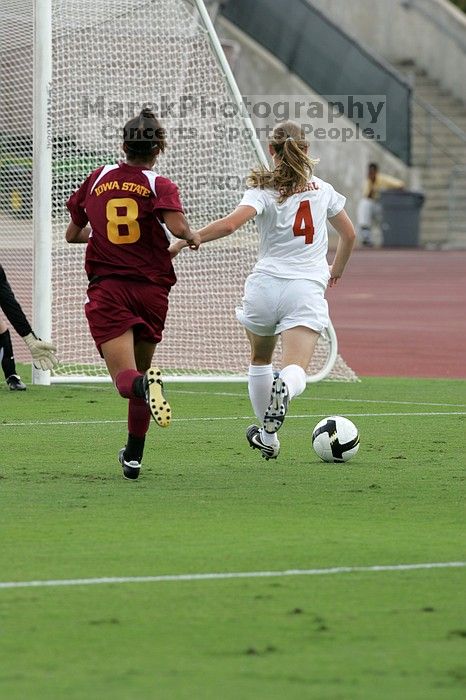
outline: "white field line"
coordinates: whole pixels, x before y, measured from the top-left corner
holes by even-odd
[[[113,420],[54,421],[0,422],[0,428],[13,427],[29,427],[52,426],[120,424],[128,422],[126,419],[118,419]],[[366,417],[370,418],[385,417],[427,417],[431,416],[436,417],[443,416],[447,417],[456,416],[466,416],[466,411],[457,411],[453,412],[397,412],[375,413],[345,413],[345,417]],[[172,419],[172,423],[185,422],[238,421],[247,421],[256,420],[250,415],[246,416],[202,417],[196,417],[176,418]],[[309,413],[298,415],[287,415],[287,421],[297,419],[321,418],[323,413]]]
[[[111,577],[73,579],[40,580],[0,582],[0,589],[10,589],[36,587],[49,587],[112,584],[133,583],[148,583],[194,581],[234,579],[280,577],[332,575],[355,573],[367,573],[422,570],[455,568],[466,567],[466,562],[460,561],[456,562],[446,562],[392,565],[360,566],[344,566],[328,568],[308,569],[294,569],[279,571],[263,571],[185,574],[161,575],[157,576]]]

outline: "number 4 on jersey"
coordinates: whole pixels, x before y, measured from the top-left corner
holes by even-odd
[[[309,200],[305,200],[301,202],[296,214],[295,220],[293,226],[293,232],[295,236],[305,236],[305,243],[310,245],[313,241],[314,233],[314,226],[310,204]]]

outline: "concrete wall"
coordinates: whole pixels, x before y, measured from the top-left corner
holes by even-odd
[[[466,103],[466,81],[464,76],[466,60],[466,15],[447,0],[404,0],[375,0],[306,0],[313,6],[370,50],[374,51],[387,60],[398,62],[412,59],[453,94]]]
[[[355,223],[356,219],[356,207],[360,198],[368,163],[374,161],[378,163],[381,171],[403,179],[409,186],[416,187],[415,172],[378,144],[365,140],[355,140],[346,142],[326,140],[320,141],[311,139],[311,155],[321,159],[314,174],[331,183],[339,191],[347,197],[347,212]],[[285,101],[291,96],[305,96],[309,99],[320,99],[305,83],[289,72],[285,66],[234,26],[220,17],[215,25],[221,39],[236,41],[242,47],[235,63],[235,76],[241,92],[246,96],[264,97],[264,100]],[[341,116],[339,123],[354,126],[352,122]],[[331,245],[335,244],[335,237],[331,235]],[[273,117],[269,123],[274,124]]]

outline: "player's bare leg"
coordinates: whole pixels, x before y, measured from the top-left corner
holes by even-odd
[[[106,342],[101,345],[101,350],[110,375],[114,383],[117,387],[117,378],[120,373],[126,370],[137,370],[134,346],[134,341],[133,330],[129,329],[123,334]]]
[[[273,378],[272,357],[279,336],[259,336],[246,329],[246,333],[251,347],[251,351],[250,364],[248,374],[248,388],[250,400],[255,414],[261,423],[269,401]]]
[[[260,427],[253,425],[249,426],[246,432],[246,437],[251,448],[258,449],[265,459],[276,459],[280,450],[280,445],[276,435],[269,435],[265,432],[262,424],[264,415],[270,400],[270,394],[273,383],[272,357],[279,336],[259,336],[246,329],[251,348],[251,362],[248,375],[248,389],[252,406]]]
[[[283,370],[290,365],[297,365],[306,370],[310,363],[316,347],[320,335],[321,334],[305,326],[298,326],[283,331],[281,335],[282,347],[282,364]]]
[[[145,341],[138,341],[135,345],[133,330],[129,329],[122,335],[103,344],[101,348],[107,367],[116,387],[121,395],[129,400],[128,411],[128,436],[126,445],[119,453],[118,458],[123,470],[124,477],[133,480],[138,479],[144,448],[145,436],[149,427],[150,418],[153,413],[149,404],[151,396],[160,400],[160,394],[163,388],[160,378],[155,374],[160,371],[150,367],[156,344]],[[155,375],[156,391],[149,391],[146,399],[146,378],[153,370]],[[162,419],[155,417],[158,423],[166,425],[166,415],[170,415],[168,403],[163,396],[162,405],[164,410],[160,414]]]
[[[149,425],[150,417],[149,411],[142,396],[142,375],[137,369],[134,346],[134,336],[131,328],[122,335],[102,344],[101,349],[110,375],[117,389],[122,397],[129,399],[128,410],[128,437],[125,446],[118,452],[118,460],[122,468],[124,478],[131,480],[137,480],[139,476],[144,448],[145,434]],[[141,398],[138,398],[134,390],[138,383],[141,385]],[[134,416],[134,407],[142,409],[142,414],[137,417],[136,422]],[[136,426],[135,434],[133,435],[134,426]]]
[[[140,340],[134,348],[133,332],[131,328],[121,336],[103,344],[101,348],[110,374],[120,393],[128,398],[145,398],[154,419],[160,427],[167,427],[170,423],[171,409],[163,393],[163,384],[160,370],[156,367],[150,367],[151,362],[155,348],[155,344]],[[125,386],[121,390],[121,385],[125,382],[126,377],[134,378],[131,387]],[[141,384],[137,374],[144,373]]]
[[[289,403],[293,397],[300,394],[305,389],[306,383],[305,372],[312,358],[320,334],[313,330],[303,326],[298,326],[282,332],[282,369],[278,377],[274,379],[269,405],[264,416],[264,426],[266,433],[275,434],[282,426],[288,410]]]
[[[144,395],[152,416],[159,427],[169,427],[171,420],[171,408],[164,394],[164,388],[160,369],[155,366],[151,366],[155,349],[155,345],[146,341],[139,341],[135,347],[135,355],[137,367],[139,371],[144,372],[143,385]]]

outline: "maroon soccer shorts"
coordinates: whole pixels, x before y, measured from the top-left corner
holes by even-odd
[[[100,354],[102,344],[124,334],[128,329],[133,328],[135,342],[143,340],[157,344],[161,340],[168,308],[169,287],[149,282],[129,280],[125,278],[103,278],[90,285],[87,294],[87,300],[84,307],[91,334]]]

